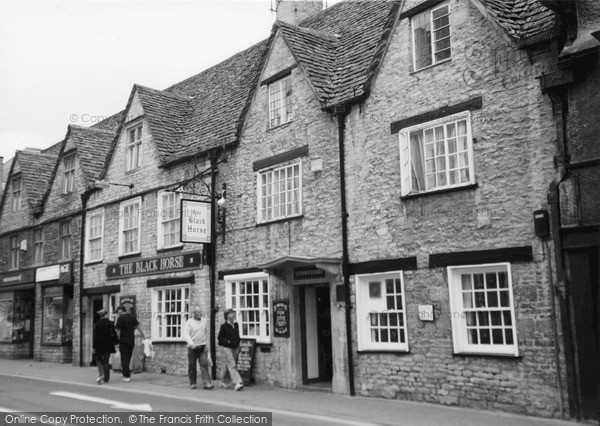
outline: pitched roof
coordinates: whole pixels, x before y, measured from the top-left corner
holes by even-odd
[[[15,161],[19,164],[23,186],[25,190],[26,198],[32,207],[40,205],[45,192],[52,175],[58,156],[39,152],[23,151],[17,151],[15,157]]]
[[[482,0],[487,9],[493,16],[499,25],[515,40],[521,42],[547,34],[553,30],[556,23],[555,14],[543,5],[540,0]]]
[[[71,140],[75,145],[87,187],[94,188],[94,183],[99,177],[103,167],[111,144],[115,136],[115,133],[101,128],[85,127],[70,125],[66,136],[65,141]]]

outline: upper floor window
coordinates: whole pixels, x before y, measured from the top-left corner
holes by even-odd
[[[411,23],[413,31],[413,45],[414,71],[433,65],[451,58],[451,39],[449,9],[447,4],[419,14],[412,18]]]
[[[10,269],[19,269],[19,250],[20,248],[19,235],[14,235],[9,237],[10,247]]]
[[[73,192],[74,185],[75,163],[75,155],[70,155],[65,157],[63,161],[63,172],[64,170],[63,179],[63,184],[62,193],[65,194]]]
[[[189,317],[190,289],[188,285],[183,286],[178,286],[153,289],[152,294],[153,311],[155,314],[151,317],[152,337],[153,340],[168,341],[181,341],[183,338],[183,328]]]
[[[141,209],[141,197],[121,203],[119,215],[120,219],[119,226],[119,255],[126,255],[140,252],[140,229],[141,223],[140,219]]]
[[[180,194],[173,192],[158,192],[158,228],[157,232],[158,236],[158,249],[165,248],[181,245],[180,230]]]
[[[60,256],[61,259],[67,259],[71,258],[72,244],[72,224],[70,220],[68,221],[64,221],[59,224],[59,234]]]
[[[403,282],[401,271],[383,274],[361,275],[356,277],[357,283],[357,318],[358,346],[359,350],[375,350],[408,351],[408,340],[406,322],[405,298]]]
[[[16,177],[18,178],[13,178],[12,183],[12,207],[13,211],[17,211],[21,209],[22,205],[22,181],[20,177]]]
[[[518,356],[515,320],[515,309],[513,297],[510,263],[454,267],[448,267],[448,278],[450,301],[450,310],[452,314],[452,325],[454,349],[454,353],[479,353]]]
[[[34,257],[34,264],[42,264],[43,262],[44,235],[43,228],[37,228],[33,230]]]
[[[139,125],[134,127],[127,130],[127,134],[126,171],[133,170],[140,166],[141,162],[142,134],[143,125]]]
[[[299,161],[288,165],[258,172],[258,194],[257,219],[258,223],[262,223],[279,219],[301,215],[302,213],[302,192],[301,169],[301,164]]]
[[[293,116],[292,105],[292,84],[291,75],[289,75],[268,85],[269,101],[269,118],[270,128],[286,123],[292,120]]]
[[[94,262],[102,260],[103,254],[103,237],[104,215],[104,210],[99,210],[87,214],[86,231],[87,236],[86,243],[86,256],[87,262]]]
[[[474,183],[473,151],[470,118],[470,112],[465,112],[423,124],[404,129],[400,133],[401,186],[402,195],[405,195],[461,186]]]
[[[263,273],[256,273],[247,275],[225,276],[226,286],[226,308],[235,310],[240,329],[240,336],[243,338],[254,338],[260,343],[270,343],[271,336],[269,312],[270,312],[269,276]]]

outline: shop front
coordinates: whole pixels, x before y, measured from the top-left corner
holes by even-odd
[[[0,274],[0,357],[13,359],[22,358],[33,358],[34,310],[35,291],[34,276],[34,269],[27,269]]]

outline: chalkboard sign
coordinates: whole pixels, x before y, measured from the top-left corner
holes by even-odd
[[[245,385],[247,385],[251,382],[252,378],[252,373],[254,361],[256,339],[242,339],[240,343],[240,350],[237,361],[237,368],[239,373],[242,378]]]
[[[290,337],[289,320],[289,299],[282,299],[273,301],[274,323],[273,333],[274,337]]]

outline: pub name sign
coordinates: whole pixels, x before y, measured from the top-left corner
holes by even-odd
[[[198,251],[193,252],[179,253],[175,255],[171,255],[147,258],[126,262],[107,264],[106,275],[108,280],[136,276],[148,275],[197,269],[202,266],[202,254]]]

